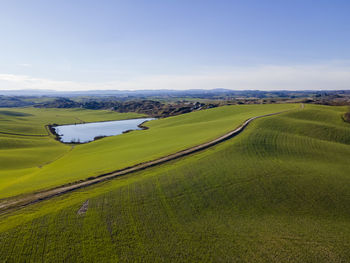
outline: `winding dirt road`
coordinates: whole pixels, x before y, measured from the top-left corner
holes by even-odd
[[[0,204],[0,215],[16,209],[54,197],[66,193],[85,187],[92,185],[124,175],[128,174],[161,164],[211,147],[235,136],[242,132],[249,123],[255,119],[279,114],[287,111],[279,112],[253,117],[245,121],[244,123],[234,130],[227,133],[211,141],[192,147],[158,159],[142,163],[106,174],[101,175],[98,177],[61,186],[55,188],[26,195],[27,196],[19,196],[3,200]]]

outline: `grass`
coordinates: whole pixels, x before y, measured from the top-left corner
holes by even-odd
[[[348,113],[347,111],[344,115],[344,120],[350,123],[350,106],[348,109]]]
[[[235,128],[248,118],[260,115],[292,109],[300,109],[298,104],[277,104],[273,105],[256,105],[226,106],[153,121],[146,123],[151,129],[140,131],[135,131],[122,135],[109,137],[86,144],[73,147],[61,145],[55,141],[56,156],[49,156],[47,148],[37,151],[44,157],[30,155],[32,148],[16,150],[11,156],[11,151],[7,150],[0,152],[2,163],[0,170],[0,198],[26,193],[56,186],[103,174],[139,163],[158,158],[213,139]],[[76,118],[69,110],[65,115],[64,110],[57,116],[65,116],[64,119],[40,118],[40,109],[24,109],[25,114],[32,114],[41,121],[42,127],[49,122],[72,122]],[[21,118],[21,123],[15,124],[23,128],[30,117]],[[31,125],[33,134],[35,129],[42,129],[41,134],[45,132],[44,128]],[[83,116],[92,122],[89,111]],[[21,133],[27,129],[13,129]],[[86,112],[80,109],[81,116]],[[17,166],[18,159],[22,160]],[[109,113],[102,112],[102,116]]]
[[[61,124],[126,119],[139,117],[143,115],[132,113],[123,114],[109,111],[97,111],[77,109],[46,109],[26,108],[4,109],[0,109],[0,188],[15,182],[20,178],[26,175],[39,170],[44,166],[57,160],[72,150],[73,146],[63,144],[55,140],[46,127],[46,125],[56,123]]]
[[[53,108],[45,109],[27,107],[29,108],[0,108],[0,133],[5,133],[3,132],[27,135],[49,135],[45,125],[56,123],[59,124],[69,124],[89,122],[116,120],[142,117],[142,115],[134,113],[123,113],[123,114],[111,111],[105,110],[68,109],[51,109]]]
[[[0,261],[9,262],[34,261],[59,262],[65,261],[82,262],[165,262],[350,262],[350,169],[348,161],[350,154],[350,125],[341,120],[346,108],[306,105],[305,109],[256,120],[242,133],[233,139],[202,152],[158,167],[126,176],[31,206],[0,218]],[[77,211],[87,199],[90,207],[84,215],[77,215]]]

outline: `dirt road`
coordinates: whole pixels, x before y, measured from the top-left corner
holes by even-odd
[[[19,208],[66,193],[85,187],[92,185],[124,175],[151,167],[200,151],[208,148],[233,137],[237,135],[244,130],[245,127],[252,121],[258,118],[270,116],[282,113],[281,111],[276,113],[268,114],[254,117],[247,120],[244,123],[234,130],[227,133],[211,141],[169,155],[158,159],[142,163],[106,174],[102,175],[98,177],[61,186],[51,189],[31,194],[11,198],[0,201],[0,214],[3,214],[15,209]]]

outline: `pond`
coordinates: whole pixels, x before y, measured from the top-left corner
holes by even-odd
[[[59,137],[61,142],[68,143],[84,143],[89,142],[102,137],[118,135],[131,130],[139,130],[144,129],[140,125],[147,121],[154,120],[154,118],[140,118],[138,119],[133,119],[113,121],[99,122],[89,123],[70,125],[62,125],[53,127],[56,133]]]

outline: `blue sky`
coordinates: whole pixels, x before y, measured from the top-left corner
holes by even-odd
[[[190,88],[269,89],[350,89],[350,1],[328,0],[233,0],[229,1],[219,0],[164,0],[160,1],[148,0],[140,1],[128,0],[122,1],[114,0],[1,0],[0,5],[0,89],[45,89],[68,90],[103,89],[186,89]]]

